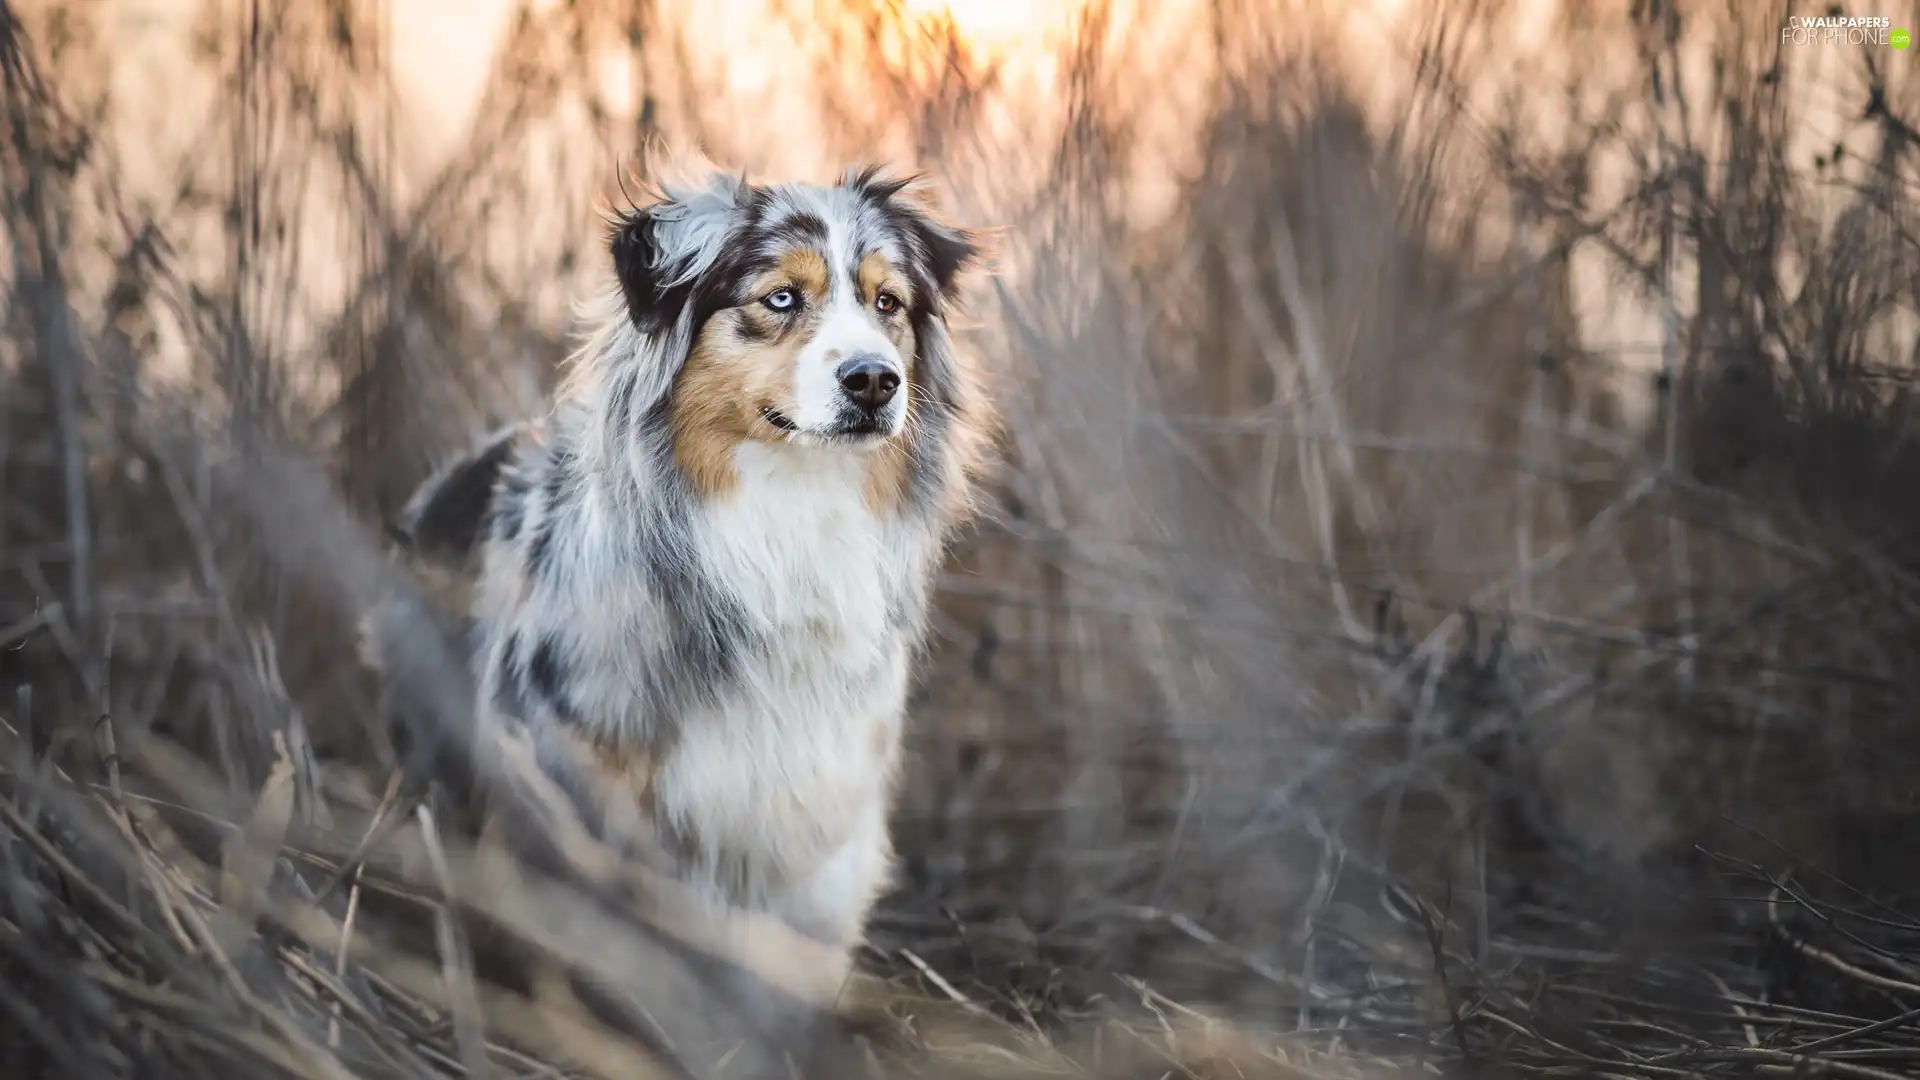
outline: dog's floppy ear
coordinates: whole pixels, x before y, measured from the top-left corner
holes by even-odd
[[[656,332],[663,324],[670,325],[672,321],[662,286],[663,276],[658,268],[658,246],[653,237],[650,207],[623,212],[614,222],[610,245],[612,264],[624,298],[629,316],[643,332]]]
[[[972,231],[944,223],[922,208],[915,208],[908,218],[925,272],[945,305],[958,301],[965,272],[976,267],[982,261],[983,249],[979,237]]]
[[[613,266],[631,319],[642,333],[657,334],[674,327],[685,313],[702,276],[712,269],[722,254],[746,185],[737,177],[715,170],[688,181],[662,180],[656,200],[632,207],[615,217],[609,245]]]
[[[476,447],[440,468],[416,489],[393,527],[394,538],[411,552],[431,558],[462,560],[474,553],[490,515],[496,487],[524,425],[516,424],[492,433]]]
[[[978,233],[945,223],[937,217],[925,197],[922,180],[918,177],[892,178],[876,165],[850,173],[844,183],[883,210],[907,240],[919,290],[929,297],[932,313],[937,314],[960,298],[965,271],[977,266],[983,259],[983,246]]]
[[[596,401],[598,437],[589,440],[587,451],[613,461],[625,454],[635,425],[664,401],[687,358],[705,315],[729,302],[730,277],[726,260],[731,238],[750,215],[755,191],[742,177],[727,174],[694,158],[671,158],[661,149],[649,157],[650,195],[612,216],[607,243],[618,291],[610,290],[583,311],[597,328],[576,353],[562,395],[584,394]]]

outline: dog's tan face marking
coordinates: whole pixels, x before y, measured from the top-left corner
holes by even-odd
[[[812,249],[792,249],[751,280],[746,303],[715,313],[700,331],[679,378],[671,410],[675,458],[698,493],[711,498],[728,494],[737,481],[733,460],[734,449],[747,440],[779,442],[786,434],[765,416],[765,409],[782,410],[794,395],[793,376],[798,355],[812,335],[831,282],[826,258]],[[769,308],[763,299],[778,290],[790,290],[799,296],[795,311],[789,315]]]
[[[914,331],[907,313],[913,300],[911,285],[884,254],[876,252],[861,258],[857,270],[857,291],[862,302],[879,317],[880,326],[903,360],[906,370],[902,392],[908,395],[906,424],[875,451],[868,465],[864,494],[869,511],[881,516],[897,510],[905,500],[912,464],[907,448],[915,420],[916,403],[913,377],[917,346]],[[883,311],[882,296],[891,297],[892,310]]]
[[[807,305],[806,311],[818,312],[824,307],[830,288],[830,272],[827,260],[820,252],[809,248],[790,249],[778,259],[772,269],[757,279],[755,295],[763,295],[782,285],[798,289]]]
[[[784,350],[744,341],[733,322],[739,317],[730,314],[712,319],[699,335],[680,376],[670,410],[674,458],[693,488],[699,495],[710,498],[729,494],[739,482],[732,457],[738,445],[753,437],[755,426],[768,423],[757,415],[754,401],[778,399],[784,391],[778,355]]]
[[[909,383],[916,350],[912,325],[907,313],[915,298],[908,280],[883,253],[874,252],[865,256],[858,265],[857,278],[858,295],[863,303],[878,316],[882,330],[897,349],[908,369]],[[891,298],[892,310],[882,310],[882,296]]]
[[[904,420],[897,432],[870,440],[863,448],[869,456],[863,493],[868,508],[878,516],[893,512],[905,501],[913,464],[905,442],[913,425],[915,333],[908,313],[914,297],[910,280],[883,252],[868,253],[836,279],[828,255],[813,246],[796,246],[779,253],[741,285],[741,303],[713,314],[701,328],[677,381],[670,411],[676,461],[698,495],[711,499],[731,494],[738,482],[734,452],[745,442],[782,443],[792,441],[794,432],[780,421],[800,414],[798,374],[831,319],[859,318],[891,346],[901,370]],[[828,346],[820,355],[827,365],[840,363],[841,351]]]

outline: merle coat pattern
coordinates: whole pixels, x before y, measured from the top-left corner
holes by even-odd
[[[400,526],[418,554],[476,565],[471,616],[483,722],[520,732],[604,837],[647,836],[666,850],[677,875],[715,903],[767,912],[838,948],[856,944],[892,861],[886,823],[912,657],[923,636],[929,590],[945,537],[962,518],[990,422],[968,366],[949,341],[946,318],[977,255],[974,235],[937,221],[905,184],[868,169],[831,186],[750,184],[718,172],[663,188],[656,201],[617,216],[609,245],[615,286],[582,309],[589,330],[546,421],[503,430],[421,486]],[[855,361],[900,385],[880,407],[853,392]]]

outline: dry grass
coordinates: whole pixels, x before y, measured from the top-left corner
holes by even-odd
[[[1306,5],[1199,4],[1165,26],[1095,2],[1060,49],[1053,91],[887,9],[792,3],[761,31],[796,35],[768,101],[733,88],[695,21],[637,0],[536,5],[511,23],[469,128],[438,165],[408,151],[380,2],[208,3],[166,77],[176,129],[148,129],[157,83],[128,83],[129,40],[104,7],[0,3],[5,322],[0,331],[0,1070],[11,1076],[899,1075],[1350,1076],[1441,1070],[1648,1076],[1804,1073],[1890,1078],[1920,1069],[1919,769],[1920,455],[1910,435],[1920,276],[1920,85],[1894,50],[1780,48],[1787,5],[1574,5],[1523,46],[1527,9],[1459,0],[1374,32]],[[466,679],[378,541],[379,525],[438,458],[495,421],[533,410],[562,350],[567,301],[597,260],[593,211],[623,153],[659,133],[771,170],[884,153],[934,170],[965,218],[1002,224],[1001,263],[962,338],[994,370],[1009,429],[990,516],[951,562],[915,714],[915,767],[896,820],[906,865],[857,978],[830,1016],[805,1008],[806,950],[769,927],[689,919],[666,883],[572,834],[513,756],[462,743]],[[381,599],[406,650],[384,689],[355,660],[352,618]],[[469,836],[461,794],[479,781],[509,808],[505,835]],[[596,82],[606,48],[625,50],[641,75],[613,102]]]

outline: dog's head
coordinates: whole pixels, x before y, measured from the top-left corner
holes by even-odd
[[[830,186],[795,184],[758,186],[718,172],[690,184],[666,185],[657,201],[622,214],[615,224],[610,250],[629,320],[650,346],[637,361],[659,369],[637,377],[644,387],[627,409],[666,403],[677,443],[701,442],[720,453],[747,441],[854,447],[873,447],[902,436],[918,412],[952,406],[942,316],[959,295],[962,273],[978,256],[973,235],[937,220],[904,182],[869,168]]]

